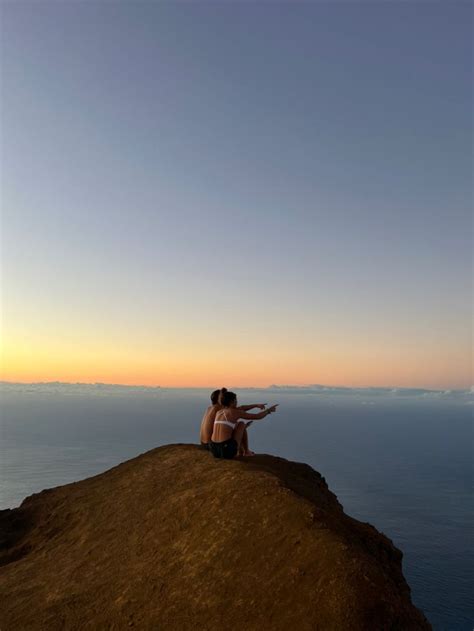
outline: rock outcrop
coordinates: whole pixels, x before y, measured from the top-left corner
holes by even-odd
[[[265,455],[222,462],[193,445],[171,445],[154,449],[95,477],[32,495],[17,509],[0,511],[0,627],[2,631],[79,629],[96,631],[134,628],[146,630],[251,630],[346,631],[431,629],[424,615],[411,604],[410,591],[401,571],[401,552],[375,528],[347,516],[321,476],[308,466]]]

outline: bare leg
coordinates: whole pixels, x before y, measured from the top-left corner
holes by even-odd
[[[241,456],[245,456],[248,451],[248,435],[246,427],[245,430],[243,434],[242,439],[240,446],[238,455]]]
[[[254,452],[249,449],[248,434],[247,429],[244,425],[244,429],[242,433],[241,438],[239,445],[238,456],[251,456],[255,455]],[[238,427],[234,432],[233,437],[237,440],[235,435],[237,431],[241,424],[240,423]]]
[[[237,427],[234,430],[232,436],[237,443],[238,447],[238,455],[241,455],[241,449],[243,449],[244,434],[246,434],[246,427],[245,423],[238,423]]]
[[[247,428],[244,433],[241,447],[243,450],[243,454],[241,455],[247,456],[251,456],[255,455],[255,453],[249,449],[248,434]]]

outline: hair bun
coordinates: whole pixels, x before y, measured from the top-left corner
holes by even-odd
[[[227,391],[228,390],[224,387],[222,388],[221,389],[221,393],[226,393]]]

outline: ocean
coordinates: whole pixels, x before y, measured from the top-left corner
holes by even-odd
[[[236,389],[240,403],[281,403],[277,413],[250,427],[251,449],[307,463],[323,475],[348,514],[362,521],[369,522],[388,536],[404,552],[403,571],[412,589],[413,602],[422,609],[436,630],[471,630],[474,626],[474,575],[472,480],[472,391],[439,391],[375,388],[354,389],[313,386],[305,388],[272,386],[266,389]],[[198,432],[203,410],[208,405],[209,389],[176,389],[74,384],[0,384],[0,389],[0,509],[16,507],[30,493],[89,477],[161,444],[198,442]]]

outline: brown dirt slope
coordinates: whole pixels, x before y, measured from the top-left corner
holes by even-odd
[[[387,538],[368,525],[348,517],[319,474],[306,465],[266,455],[232,461],[215,461],[211,455],[192,445],[170,445],[151,450],[100,475],[30,496],[18,509],[0,511],[0,627],[2,631],[80,629],[97,631],[134,628],[148,630],[264,630],[333,631],[430,629],[430,625],[410,601],[410,591],[401,571],[401,554]]]

